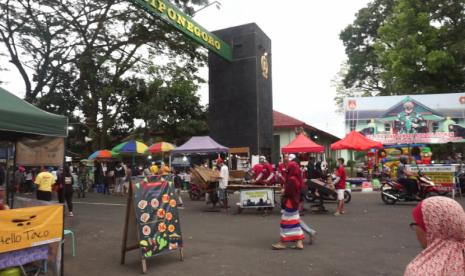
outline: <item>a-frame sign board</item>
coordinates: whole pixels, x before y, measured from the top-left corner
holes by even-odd
[[[183,259],[183,253],[180,223],[177,208],[177,199],[169,180],[159,177],[155,177],[151,179],[142,179],[136,183],[130,181],[125,215],[121,255],[121,265],[125,264],[126,252],[138,249],[140,255],[143,274],[147,272],[147,258],[171,251],[178,251],[181,262]]]

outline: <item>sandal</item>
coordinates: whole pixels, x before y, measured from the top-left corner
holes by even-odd
[[[282,244],[284,243],[279,242],[278,243],[272,244],[272,248],[275,250],[282,250],[287,248],[286,245]]]
[[[303,241],[301,240],[299,241],[297,241],[295,245],[294,249],[303,250],[304,246],[303,245]]]

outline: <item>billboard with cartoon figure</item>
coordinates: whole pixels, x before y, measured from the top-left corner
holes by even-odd
[[[144,257],[151,257],[167,251],[179,249],[182,247],[182,241],[180,223],[177,207],[177,198],[172,187],[168,179],[163,178],[159,178],[145,179],[134,185],[134,200],[140,248]]]
[[[361,132],[369,138],[387,145],[393,144],[432,143],[465,142],[465,93],[453,93],[451,94],[438,94],[391,96],[369,97],[345,98],[344,104],[346,128],[346,132],[354,130]]]

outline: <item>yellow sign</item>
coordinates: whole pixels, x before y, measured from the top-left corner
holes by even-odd
[[[0,253],[16,250],[59,241],[62,239],[63,227],[63,205],[51,205],[49,206],[41,206],[0,211]]]

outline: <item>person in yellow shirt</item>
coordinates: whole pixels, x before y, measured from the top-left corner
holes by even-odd
[[[53,184],[55,184],[56,180],[55,176],[44,168],[43,167],[42,172],[41,172],[37,175],[34,183],[38,186],[37,195],[37,199],[40,200],[47,201],[51,201],[52,197],[52,188]]]
[[[157,175],[159,171],[159,169],[155,162],[152,162],[152,166],[150,167],[150,171],[152,175]]]

